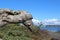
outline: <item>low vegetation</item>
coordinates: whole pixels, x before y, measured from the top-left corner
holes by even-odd
[[[47,31],[37,30],[40,28],[35,26],[35,33],[30,32],[25,26],[21,25],[20,26],[17,24],[9,24],[7,25],[3,26],[5,27],[0,27],[0,38],[3,40],[50,40],[51,39],[48,34]]]

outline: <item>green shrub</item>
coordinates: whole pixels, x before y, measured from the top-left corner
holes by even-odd
[[[0,38],[2,38],[4,40],[32,40],[32,36],[33,36],[31,32],[25,27],[24,26],[20,26],[17,24],[9,24],[7,25],[3,26],[5,27],[0,27]]]

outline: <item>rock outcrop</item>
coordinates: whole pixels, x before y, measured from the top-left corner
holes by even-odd
[[[22,23],[31,31],[33,31],[34,30],[33,25],[32,19],[33,19],[32,15],[30,14],[28,13],[30,12],[20,10],[16,10],[15,12],[15,10],[5,9],[0,9],[0,27],[5,25],[9,23]]]

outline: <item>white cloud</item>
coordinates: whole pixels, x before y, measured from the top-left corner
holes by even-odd
[[[55,22],[59,20],[57,19],[47,19],[44,21],[49,22]]]
[[[60,25],[60,20],[58,19],[47,19],[42,22],[46,25]]]
[[[40,23],[41,21],[34,19],[31,20],[36,23]]]
[[[32,20],[35,25],[38,25],[42,22],[43,25],[60,25],[60,20],[58,19],[53,19],[55,18],[51,19],[47,19],[42,21],[34,19]]]
[[[41,22],[41,21],[34,19],[32,19],[32,20],[34,24],[35,25],[39,26]]]

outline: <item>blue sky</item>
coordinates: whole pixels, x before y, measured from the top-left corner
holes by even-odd
[[[34,18],[35,19],[42,20],[46,19],[50,19],[55,18],[56,19],[60,19],[60,0],[0,0],[0,8],[7,8],[15,10],[25,10],[30,12]]]
[[[34,19],[33,21],[36,22],[41,22],[39,21],[44,20],[43,23],[46,24],[54,22],[52,23],[54,24],[60,24],[60,0],[0,0],[0,8],[7,8],[15,10],[24,10],[29,11],[32,15]],[[38,20],[35,20],[36,19]]]

